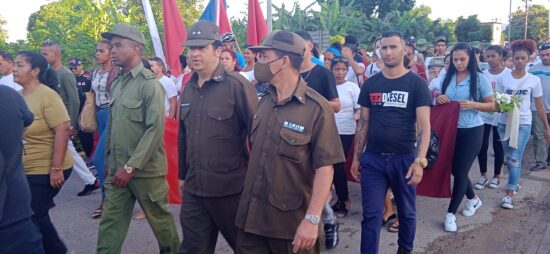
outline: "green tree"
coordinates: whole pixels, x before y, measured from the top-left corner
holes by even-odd
[[[314,17],[318,16],[320,20],[321,26],[323,30],[327,30],[330,34],[334,35],[341,34],[346,34],[352,24],[356,23],[356,24],[362,20],[363,14],[355,9],[354,4],[354,0],[344,5],[340,4],[340,0],[335,0],[333,1],[320,3],[321,10],[320,13],[315,13]]]
[[[468,42],[477,41],[486,42],[490,42],[492,37],[492,29],[487,25],[482,25],[477,16],[478,15],[472,15],[466,18],[461,16],[457,19],[455,33],[457,41],[462,42]]]
[[[89,67],[92,65],[96,42],[101,39],[101,33],[110,30],[116,23],[125,22],[139,27],[146,37],[146,50],[145,55],[153,55],[153,48],[141,2],[136,0],[61,0],[46,4],[30,16],[27,28],[27,39],[31,47],[37,48],[47,39],[55,40],[62,45],[64,52],[64,63],[70,56],[77,56],[83,59],[85,65]],[[187,24],[191,24],[198,19],[197,0],[178,0],[178,6]],[[162,0],[150,0],[161,38],[163,38]]]
[[[548,32],[548,9],[541,5],[532,5],[529,9],[528,23],[527,38],[532,39],[536,41],[543,41],[547,40],[550,36]],[[510,28],[509,24],[504,31],[505,36],[508,41],[512,41],[524,38],[525,20],[525,11],[522,9],[518,10],[512,14],[511,27],[511,38],[508,38],[508,31]]]
[[[343,0],[339,3],[342,5],[346,5],[353,2],[353,6],[359,11],[363,13],[368,17],[372,17],[383,18],[390,13],[394,11],[403,12],[411,10],[415,5],[416,0]],[[326,2],[331,2],[336,0],[316,0],[320,4]]]
[[[0,43],[5,42],[7,42],[6,41],[8,37],[7,30],[5,28],[6,24],[7,26],[7,22],[1,15],[0,17]]]
[[[314,12],[311,8],[315,3],[309,5],[302,9],[298,2],[294,2],[292,9],[290,11],[286,10],[284,3],[279,7],[273,5],[274,10],[275,9],[273,17],[273,29],[277,29],[293,31],[299,30],[314,31],[320,29],[319,20],[314,18]]]

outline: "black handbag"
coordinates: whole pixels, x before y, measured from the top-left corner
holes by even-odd
[[[426,158],[428,162],[427,168],[432,168],[437,160],[439,156],[440,146],[440,140],[438,135],[436,131],[432,129],[431,128],[431,132],[429,145],[428,150],[426,156]]]

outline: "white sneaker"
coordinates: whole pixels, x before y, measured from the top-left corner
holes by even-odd
[[[488,186],[490,188],[495,189],[499,188],[500,184],[500,180],[497,178],[492,178],[491,181]]]
[[[507,195],[507,196],[504,197],[502,201],[503,203],[502,202],[502,207],[506,209],[513,209],[513,201],[511,197]]]
[[[484,189],[484,188],[488,181],[488,178],[485,176],[481,176],[477,183],[474,185],[475,189],[479,190]]]
[[[514,196],[516,194],[521,190],[522,187],[519,183],[518,186],[517,190],[514,190],[513,192]]]
[[[473,216],[478,208],[482,206],[482,202],[478,197],[475,198],[470,200],[470,199],[467,200],[466,207],[462,212],[463,215],[467,217]]]
[[[455,215],[451,213],[447,213],[444,224],[445,230],[445,231],[450,232],[456,232],[457,230],[456,219]]]

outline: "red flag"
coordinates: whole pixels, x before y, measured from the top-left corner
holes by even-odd
[[[219,17],[218,15],[219,21],[219,30],[220,34],[223,34],[228,32],[232,32],[231,26],[229,20],[227,13],[226,7],[224,2],[226,1],[222,0],[219,0]]]
[[[171,72],[175,77],[179,76],[182,72],[181,66],[179,62],[179,56],[183,51],[184,47],[180,44],[187,40],[187,31],[184,24],[177,5],[175,0],[163,0],[164,31],[164,36],[165,54],[166,64],[170,66]]]
[[[255,46],[259,45],[261,41],[268,33],[268,29],[261,9],[258,0],[249,0],[248,5],[248,22],[247,35],[247,39],[246,43],[249,45]]]

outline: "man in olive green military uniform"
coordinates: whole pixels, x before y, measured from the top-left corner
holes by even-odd
[[[235,218],[248,164],[247,138],[258,99],[254,87],[240,74],[226,71],[220,61],[221,43],[216,25],[207,21],[199,21],[190,28],[188,40],[183,44],[189,48],[190,66],[195,72],[186,86],[180,98],[180,120],[178,140],[179,156],[179,177],[182,181],[183,191],[183,202],[180,215],[183,237],[179,252],[186,254],[214,254],[219,231],[231,247],[235,250],[237,233]]]
[[[167,170],[167,164],[163,141],[164,127],[164,92],[153,73],[143,67],[141,57],[144,45],[144,37],[138,28],[125,24],[117,24],[112,32],[102,33],[103,37],[110,40],[113,47],[111,54],[113,63],[121,68],[121,72],[113,83],[111,89],[112,94],[110,106],[110,116],[107,128],[106,157],[109,173],[105,183],[106,195],[104,206],[104,210],[99,227],[97,253],[120,253],[130,223],[134,205],[137,200],[143,210],[158,241],[160,253],[177,253],[179,239],[173,218],[168,209],[167,193],[168,189],[165,177]]]
[[[258,53],[254,73],[258,82],[270,84],[258,105],[250,134],[251,152],[244,188],[237,213],[236,224],[239,229],[237,241],[237,254],[274,253],[319,253],[320,246],[318,241],[320,216],[327,199],[332,184],[333,172],[333,165],[345,161],[340,139],[336,127],[334,114],[327,100],[308,86],[299,73],[305,49],[305,42],[299,35],[286,31],[274,31],[266,36],[261,46],[250,48]]]

